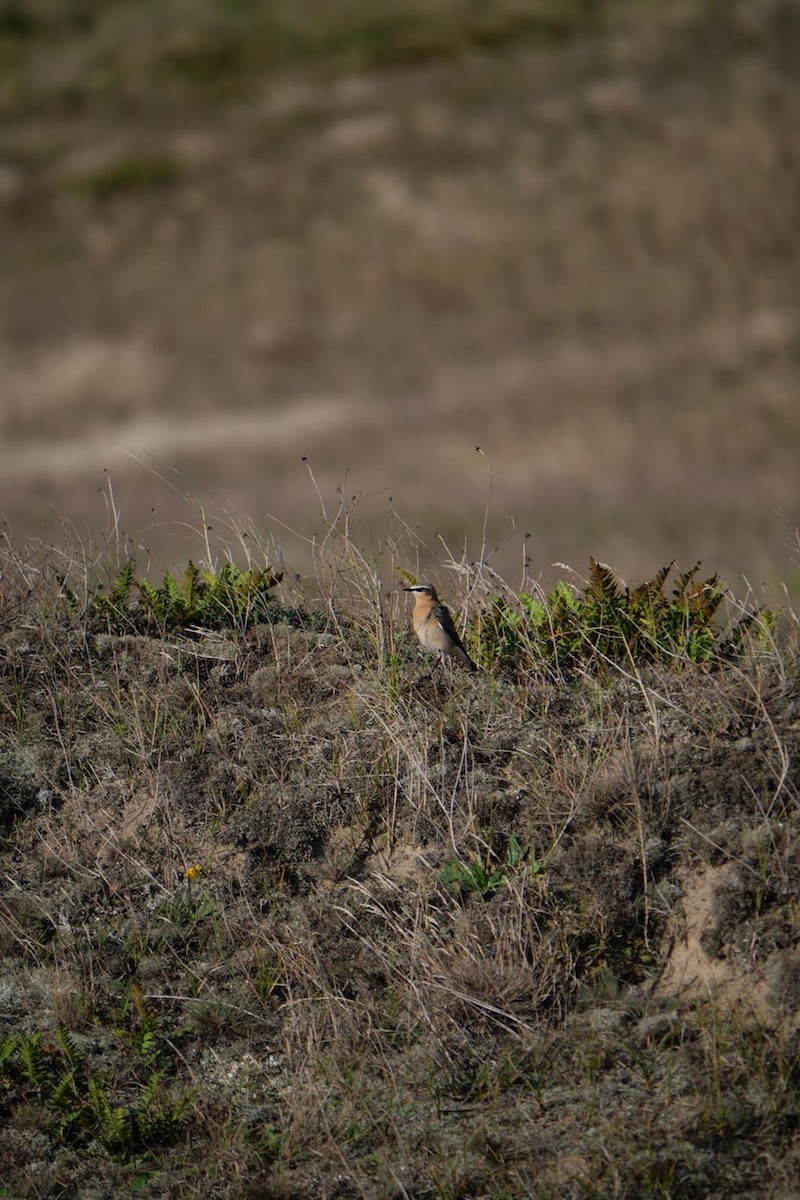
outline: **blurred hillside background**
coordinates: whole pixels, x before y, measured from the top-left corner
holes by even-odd
[[[269,531],[276,519],[308,538],[320,527],[320,504],[304,455],[328,506],[359,494],[356,537],[376,546],[394,509],[432,546],[480,555],[490,462],[494,481],[487,536],[493,565],[513,583],[526,551],[534,573],[552,579],[556,560],[583,570],[591,553],[636,584],[676,555],[683,567],[700,558],[741,591],[742,580],[800,591],[800,253],[800,0],[0,0],[0,507],[15,541],[63,539],[70,528],[101,546],[117,521],[137,547],[139,564],[180,565],[198,550],[189,493],[222,519]],[[289,559],[304,569],[303,542],[282,533]]]

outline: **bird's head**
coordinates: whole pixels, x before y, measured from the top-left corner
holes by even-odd
[[[429,584],[417,584],[419,585],[407,586],[404,585],[403,590],[420,595],[424,595],[429,597],[436,602],[438,598],[435,588]]]

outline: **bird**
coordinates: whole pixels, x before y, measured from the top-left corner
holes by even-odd
[[[412,625],[415,633],[424,647],[438,655],[439,662],[443,665],[448,656],[455,657],[472,672],[479,670],[467,652],[456,629],[451,615],[446,605],[441,602],[434,587],[428,583],[410,586],[404,586],[404,590],[415,594],[415,604],[412,614]]]

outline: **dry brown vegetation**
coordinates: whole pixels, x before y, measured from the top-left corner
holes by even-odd
[[[0,939],[0,1195],[22,1198],[95,1196],[487,1200],[558,1197],[790,1197],[800,1164],[800,952],[798,948],[800,689],[796,615],[787,610],[778,629],[761,622],[733,658],[694,663],[685,653],[656,665],[637,654],[586,654],[566,668],[536,660],[524,640],[492,665],[480,613],[515,594],[490,572],[446,559],[436,576],[484,670],[428,678],[395,586],[383,587],[376,563],[352,541],[342,512],[316,548],[314,587],[283,583],[259,622],[218,629],[155,629],[132,601],[117,617],[91,600],[110,563],[67,562],[5,547],[0,598]],[[384,548],[394,567],[413,567],[419,550],[407,536]]]

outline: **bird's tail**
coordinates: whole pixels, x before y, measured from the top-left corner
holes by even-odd
[[[477,672],[479,669],[476,663],[471,658],[463,646],[458,646],[457,651],[458,657],[471,672]]]

